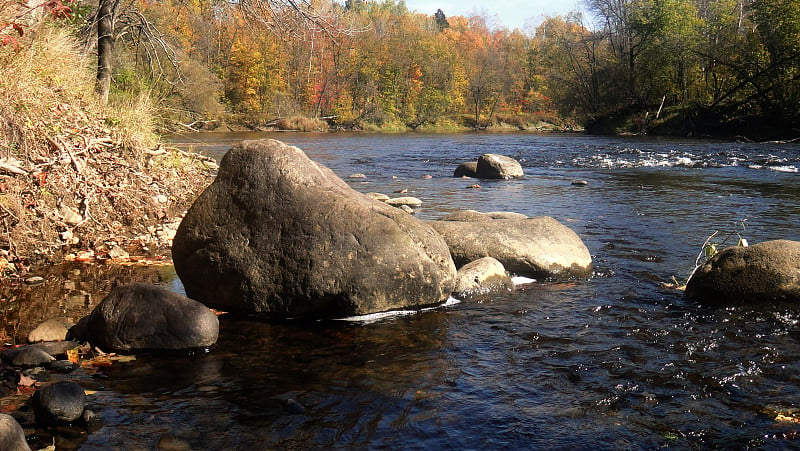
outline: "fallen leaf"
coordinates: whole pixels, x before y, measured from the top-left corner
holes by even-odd
[[[79,364],[81,359],[80,358],[80,353],[81,347],[75,347],[77,348],[67,350],[66,353],[68,360],[76,364]]]
[[[36,382],[36,380],[26,375],[21,374],[20,377],[20,381],[19,379],[18,385],[24,387],[32,387]]]

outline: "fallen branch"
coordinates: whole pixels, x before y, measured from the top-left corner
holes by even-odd
[[[0,160],[0,170],[10,175],[27,175],[28,172],[17,165],[12,163],[8,159],[4,158]]]

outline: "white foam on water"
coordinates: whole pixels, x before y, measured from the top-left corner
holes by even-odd
[[[513,276],[511,279],[515,286],[517,286],[529,284],[537,282],[537,280],[521,276]]]
[[[425,308],[417,310],[400,310],[383,312],[335,319],[337,321],[343,321],[356,322],[364,324],[370,324],[381,320],[411,315],[423,312],[431,311],[443,307],[448,307],[454,305],[459,304],[461,301],[450,296],[444,303],[438,306]]]
[[[770,170],[778,172],[795,173],[799,172],[798,171],[798,167],[792,166],[786,165],[788,166],[775,166],[769,167]]]

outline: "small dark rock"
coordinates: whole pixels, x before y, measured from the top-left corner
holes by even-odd
[[[288,411],[292,414],[304,414],[305,410],[304,406],[297,401],[293,399],[287,399],[285,402],[285,406]]]
[[[570,183],[574,186],[586,186],[589,184],[588,181],[584,180],[574,180]]]
[[[46,365],[55,360],[55,358],[41,349],[29,346],[23,346],[21,350],[13,355],[10,360],[10,363],[15,366],[22,367],[33,367]]]
[[[32,404],[36,422],[42,425],[55,425],[63,423],[70,423],[80,418],[83,414],[85,408],[86,398],[84,389],[79,385],[73,382],[63,381],[45,386],[36,391],[32,399]]]
[[[454,171],[454,177],[469,177],[473,178],[477,177],[477,161],[472,162],[468,162],[460,164]]]
[[[41,367],[37,367],[24,370],[20,373],[21,375],[34,380],[38,382],[47,382],[50,378],[50,373],[45,369]]]
[[[71,361],[67,360],[58,360],[51,363],[48,367],[51,371],[62,373],[67,373],[71,372],[79,366]]]

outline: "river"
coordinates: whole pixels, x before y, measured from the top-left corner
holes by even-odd
[[[751,243],[773,239],[800,239],[800,145],[764,144],[662,139],[519,134],[387,135],[355,134],[240,134],[173,136],[174,144],[219,158],[238,139],[274,137],[304,149],[311,158],[331,168],[358,191],[392,193],[404,190],[425,202],[416,215],[429,220],[458,209],[519,212],[531,216],[550,215],[579,233],[594,257],[594,275],[588,280],[536,283],[517,292],[373,322],[270,323],[222,318],[220,341],[209,353],[180,357],[138,356],[136,361],[100,369],[83,381],[98,390],[88,398],[103,426],[73,444],[81,449],[153,449],[173,442],[195,449],[276,449],[343,448],[384,449],[599,449],[800,447],[799,426],[792,415],[800,410],[800,305],[767,305],[712,308],[685,300],[682,292],[664,287],[662,283],[687,278],[704,241],[717,230],[717,240],[739,233]],[[451,177],[456,166],[486,153],[504,154],[521,161],[527,177],[511,181],[477,181]],[[163,282],[181,292],[180,281],[167,279]],[[348,179],[353,172],[366,175],[364,179]]]

